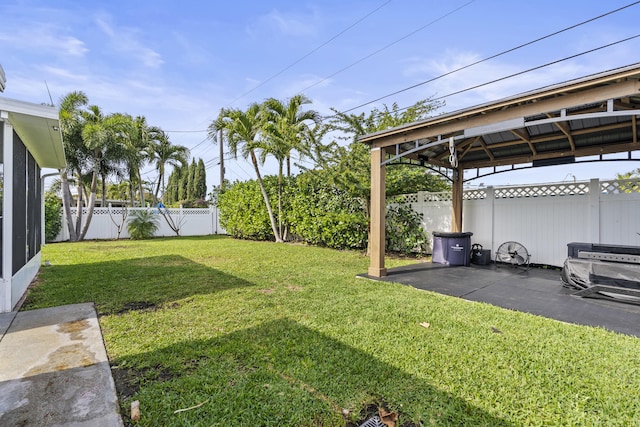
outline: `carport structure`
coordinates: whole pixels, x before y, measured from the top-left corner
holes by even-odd
[[[623,67],[516,95],[493,102],[445,114],[410,124],[363,136],[358,140],[371,146],[371,191],[370,264],[368,275],[381,278],[387,274],[384,261],[385,249],[385,173],[387,165],[409,163],[431,168],[446,176],[452,183],[452,232],[462,232],[463,183],[468,180],[507,170],[589,161],[609,160],[603,155],[626,152],[628,159],[632,159],[632,152],[640,149],[638,141],[638,118],[640,114],[640,63]],[[472,177],[465,177],[465,171],[475,171]]]

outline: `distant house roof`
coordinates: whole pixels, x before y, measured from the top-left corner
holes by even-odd
[[[52,106],[36,104],[5,98],[0,98],[0,117],[7,118],[40,167],[60,169],[66,166],[64,151],[60,129],[58,112],[56,108]]]

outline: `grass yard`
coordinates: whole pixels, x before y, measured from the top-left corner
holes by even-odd
[[[399,426],[441,425],[528,426],[640,426],[640,340],[594,328],[573,325],[388,283],[356,279],[356,274],[366,272],[369,259],[358,253],[295,245],[241,241],[216,236],[210,237],[47,244],[43,255],[53,266],[41,268],[39,285],[30,292],[24,308],[31,309],[93,300],[96,304],[126,424],[131,401],[140,400],[142,417],[137,426],[354,426],[366,419],[379,404],[400,414]],[[388,260],[390,267],[407,261]],[[201,405],[181,413],[173,411]]]

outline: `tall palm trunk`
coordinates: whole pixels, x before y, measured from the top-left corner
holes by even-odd
[[[283,236],[283,232],[282,209],[283,179],[283,164],[282,160],[279,160],[278,183],[278,222],[279,232],[281,237]]]
[[[89,199],[87,205],[87,216],[79,236],[79,240],[83,240],[87,232],[92,218],[97,192],[98,171],[95,169],[92,175],[92,180],[90,190],[90,194]]]
[[[72,196],[69,186],[67,171],[63,170],[60,175],[61,179],[62,195],[63,208],[65,213],[67,223],[67,227],[69,232],[69,237],[70,241],[77,241],[78,239],[71,214],[71,210]]]
[[[276,223],[271,205],[260,173],[257,159],[254,150],[251,150],[250,153],[251,160],[255,170],[261,191],[268,213],[272,229],[276,242],[283,242],[278,228]]]

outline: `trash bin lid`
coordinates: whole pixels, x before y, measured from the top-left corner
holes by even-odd
[[[431,233],[434,237],[455,238],[463,238],[472,236],[474,234],[471,232],[443,232],[435,231]]]

